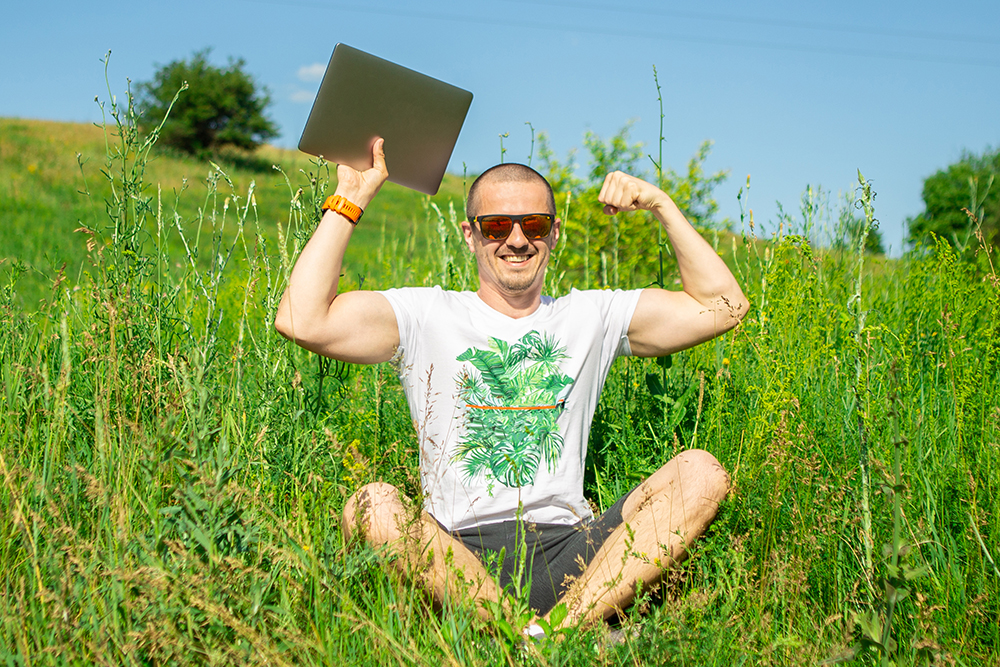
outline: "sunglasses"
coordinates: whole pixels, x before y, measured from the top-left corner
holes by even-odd
[[[469,221],[479,223],[481,232],[485,238],[496,241],[505,240],[511,233],[515,222],[520,224],[523,235],[529,240],[536,240],[548,237],[551,231],[555,215],[546,213],[534,213],[521,215],[507,215],[493,214],[476,216]]]

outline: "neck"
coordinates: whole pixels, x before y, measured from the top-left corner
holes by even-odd
[[[533,290],[529,293],[513,294],[506,294],[496,290],[489,289],[481,283],[477,294],[482,301],[498,312],[514,319],[522,318],[530,315],[537,310],[541,302],[541,290]]]

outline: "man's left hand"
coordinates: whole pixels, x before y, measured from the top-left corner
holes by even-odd
[[[606,215],[614,215],[621,211],[652,210],[670,200],[669,196],[655,186],[645,181],[619,171],[615,171],[607,175],[597,200],[604,205],[603,210]]]

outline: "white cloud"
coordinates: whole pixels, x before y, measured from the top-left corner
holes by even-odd
[[[291,101],[298,103],[312,103],[315,97],[315,92],[297,89],[292,92],[290,96]]]
[[[326,70],[326,65],[318,62],[312,64],[303,66],[299,68],[297,75],[300,80],[306,82],[321,81]]]

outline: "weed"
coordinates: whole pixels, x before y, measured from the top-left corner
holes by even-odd
[[[807,189],[799,220],[754,221],[747,183],[740,191],[742,233],[727,239],[724,220],[710,224],[755,309],[731,335],[664,360],[624,359],[616,362],[605,384],[589,442],[585,491],[600,511],[679,450],[696,445],[712,451],[731,474],[734,491],[695,553],[652,592],[637,599],[646,618],[624,644],[609,646],[603,628],[550,627],[562,641],[521,643],[522,606],[480,621],[462,600],[436,611],[418,586],[390,571],[371,548],[346,548],[338,517],[348,496],[364,483],[384,479],[416,498],[419,438],[391,366],[356,367],[324,361],[282,340],[270,326],[292,262],[318,220],[318,204],[331,185],[329,165],[274,151],[258,155],[281,170],[201,164],[156,151],[155,138],[138,135],[128,94],[104,107],[110,120],[102,130],[0,119],[0,196],[5,214],[0,311],[0,662],[7,664],[623,664],[815,664],[847,645],[863,660],[994,665],[1000,658],[998,544],[1000,540],[1000,291],[990,250],[981,238],[979,256],[965,260],[946,244],[895,261],[864,254],[863,231],[874,223],[870,185],[861,178],[862,218],[832,222],[824,193]],[[358,227],[345,261],[345,286],[368,289],[436,283],[458,289],[474,288],[474,272],[457,227],[462,185],[448,176],[441,195],[428,201],[387,184]],[[589,184],[576,180],[573,156],[556,162],[539,132],[538,160],[552,175],[566,234],[552,259],[546,286],[557,295],[573,286],[674,287],[674,270],[640,215],[618,234],[599,225]],[[723,182],[701,172],[704,149],[673,184],[710,221],[712,193]],[[624,131],[608,140],[589,137],[589,157],[603,167],[642,157]],[[814,245],[823,227],[836,230],[852,243],[828,249]],[[661,148],[657,173],[670,183]],[[884,471],[888,493],[874,492]],[[873,545],[890,545],[882,560]]]

